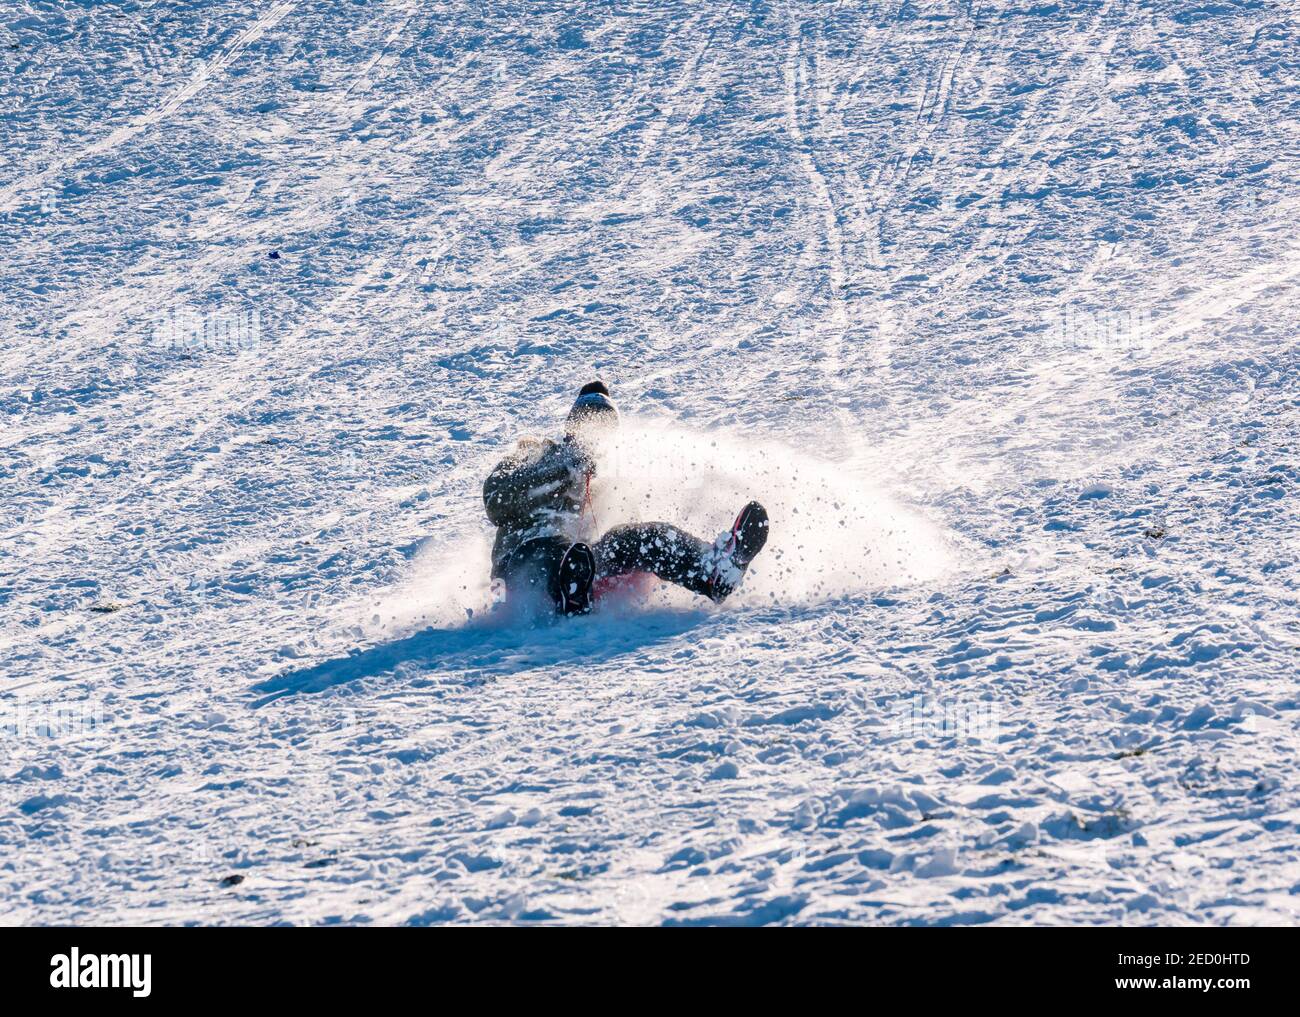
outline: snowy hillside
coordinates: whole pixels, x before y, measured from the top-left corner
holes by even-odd
[[[0,922],[87,923],[1293,924],[1300,904],[1300,513],[1300,352],[1300,26],[1291,0],[752,3],[60,2],[0,4]],[[492,610],[481,480],[521,434],[554,434],[580,383],[606,379],[627,422],[620,454],[597,476],[603,522],[666,517],[712,539],[750,496],[771,509],[773,541],[725,607],[665,593],[558,625],[511,623]]]

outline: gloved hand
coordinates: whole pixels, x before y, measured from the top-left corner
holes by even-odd
[[[572,471],[577,474],[588,478],[594,476],[596,472],[596,462],[592,451],[583,442],[572,436],[568,436],[561,448]]]

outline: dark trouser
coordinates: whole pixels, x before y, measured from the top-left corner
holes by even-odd
[[[692,592],[708,596],[711,569],[707,561],[711,546],[677,526],[664,523],[643,523],[616,526],[607,531],[592,547],[597,563],[597,578],[615,577],[635,572],[650,572],[663,581],[674,583]]]
[[[597,580],[639,572],[652,573],[660,579],[683,587],[692,592],[708,596],[710,571],[707,559],[710,546],[679,527],[664,523],[642,523],[614,526],[591,546],[597,565]],[[543,593],[552,600],[557,599],[556,578],[560,561],[572,542],[560,536],[531,540],[518,548],[503,564],[503,577],[510,593],[532,591]]]
[[[564,554],[572,542],[562,537],[547,537],[530,540],[520,546],[501,563],[499,574],[505,584],[510,597],[540,595],[552,601],[557,599],[557,578],[558,568]]]

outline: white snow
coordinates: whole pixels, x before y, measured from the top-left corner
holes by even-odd
[[[1294,924],[1300,899],[1297,368],[1300,58],[1290,4],[1136,2],[534,5],[495,3],[40,3],[0,11],[0,720],[0,919],[7,923]],[[609,381],[627,424],[596,478],[599,522],[661,518],[710,539],[754,496],[772,513],[771,541],[723,609],[672,590],[571,623],[545,624],[492,610],[480,481],[521,434],[554,434],[579,384]]]

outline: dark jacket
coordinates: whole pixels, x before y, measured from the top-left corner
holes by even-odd
[[[543,537],[562,537],[572,541],[577,539],[586,487],[583,458],[574,445],[545,439],[523,438],[510,455],[495,467],[484,483],[483,494],[487,517],[498,528],[492,554],[492,578],[500,578],[507,558],[527,541]]]

